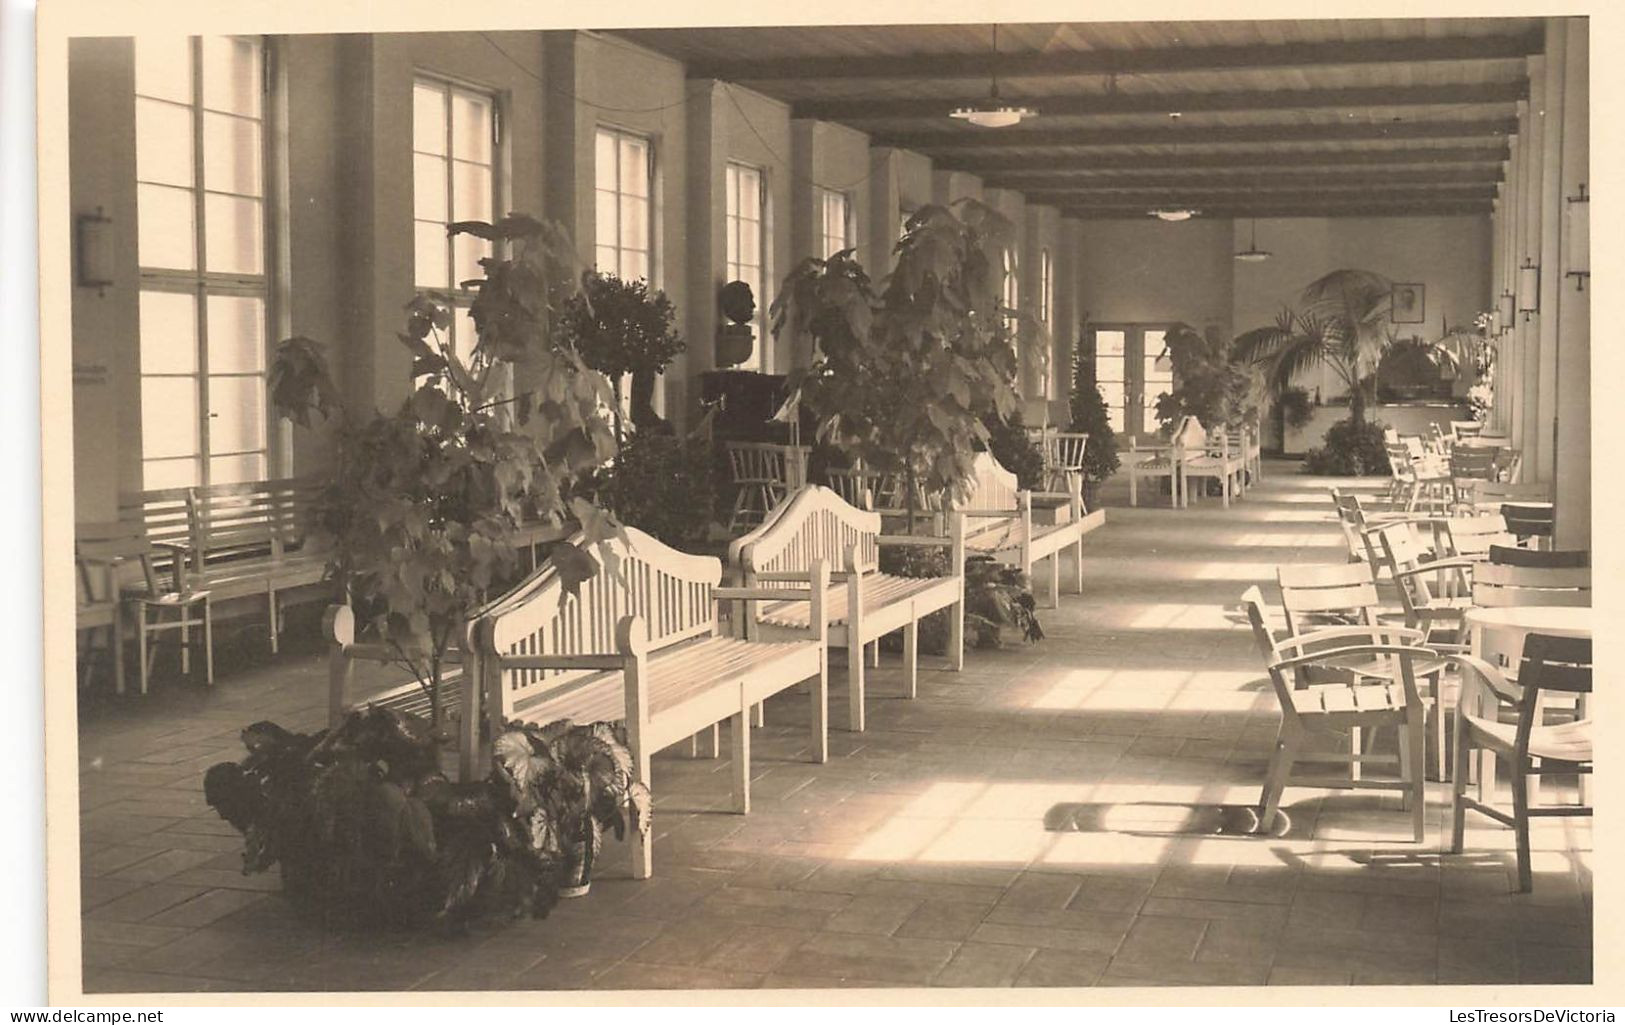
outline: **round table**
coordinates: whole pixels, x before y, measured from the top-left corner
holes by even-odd
[[[1592,634],[1593,609],[1589,606],[1550,606],[1533,605],[1493,608],[1476,607],[1465,611],[1464,618],[1466,625],[1475,632],[1475,649],[1478,632],[1495,632],[1520,637],[1533,632],[1565,637],[1589,638]]]

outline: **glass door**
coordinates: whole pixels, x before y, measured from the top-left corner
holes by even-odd
[[[1114,431],[1150,442],[1158,432],[1160,426],[1155,414],[1156,401],[1159,395],[1172,390],[1172,366],[1165,352],[1166,325],[1121,324],[1093,326],[1090,331],[1095,361],[1096,385],[1107,407],[1109,419]]]

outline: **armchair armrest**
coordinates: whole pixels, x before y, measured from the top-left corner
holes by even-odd
[[[1468,654],[1454,654],[1449,656],[1449,661],[1457,667],[1461,674],[1462,690],[1459,707],[1466,708],[1471,690],[1487,691],[1489,696],[1500,702],[1515,704],[1522,699],[1521,689],[1507,680],[1503,672],[1483,659]]]
[[[1419,564],[1414,568],[1405,570],[1397,569],[1390,571],[1395,579],[1404,578],[1443,570],[1460,569],[1471,569],[1477,565],[1475,560],[1458,557],[1452,557]]]
[[[1329,627],[1286,638],[1277,642],[1277,647],[1301,649],[1305,646],[1333,639],[1352,637],[1371,638],[1375,636],[1393,637],[1396,641],[1421,642],[1425,633],[1419,629],[1401,626],[1384,627],[1380,625]]]
[[[1273,668],[1283,670],[1325,663],[1332,669],[1344,668],[1328,662],[1330,660],[1359,655],[1380,655],[1409,656],[1418,658],[1437,657],[1437,652],[1430,647],[1395,644],[1364,644],[1341,648],[1329,649],[1284,660],[1274,664]]]

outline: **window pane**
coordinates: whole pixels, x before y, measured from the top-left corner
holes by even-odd
[[[620,165],[619,169],[620,191],[633,196],[647,196],[649,182],[648,143],[644,140],[623,136],[620,140]]]
[[[264,453],[249,453],[237,455],[219,456],[210,458],[210,484],[240,483],[258,481],[267,479]]]
[[[487,167],[458,161],[453,164],[453,198],[453,220],[491,220],[492,188],[491,171]]]
[[[195,297],[191,294],[142,290],[139,300],[139,333],[140,369],[143,374],[164,373],[191,373],[197,370],[197,334]]]
[[[493,105],[490,98],[454,90],[451,101],[452,111],[452,155],[459,159],[469,160],[488,165],[492,162],[491,146]]]
[[[740,181],[740,168],[734,165],[728,165],[725,172],[725,211],[727,215],[737,217],[740,211],[739,201]]]
[[[739,237],[739,253],[738,262],[742,265],[755,268],[760,266],[761,260],[759,226],[753,222],[744,222],[740,224]]]
[[[168,99],[189,105],[193,98],[191,72],[192,68],[191,41],[187,36],[143,36],[135,39],[135,91],[140,95]]]
[[[454,272],[452,283],[453,287],[461,287],[463,282],[484,277],[484,273],[478,262],[482,258],[490,255],[491,249],[488,241],[466,234],[461,234],[453,237]]]
[[[147,460],[143,462],[143,488],[153,490],[198,486],[201,482],[199,471],[201,463],[195,457],[178,459]]]
[[[1124,431],[1124,413],[1122,407],[1117,406],[1115,407],[1109,407],[1108,412],[1109,423],[1114,432],[1120,433]]]
[[[258,297],[211,295],[206,300],[208,334],[209,368],[211,373],[258,373],[264,369],[264,301]]]
[[[221,114],[204,113],[204,186],[211,190],[254,196],[262,196],[260,126],[258,122]]]
[[[188,270],[196,269],[195,250],[193,192],[160,185],[140,184],[138,188],[138,260],[142,267]]]
[[[620,275],[625,281],[648,280],[649,269],[647,252],[638,251],[623,251],[621,258],[621,268]]]
[[[256,118],[260,116],[260,47],[257,39],[230,37],[202,37],[204,106],[208,109],[236,113]]]
[[[193,185],[193,134],[191,109],[160,101],[136,98],[137,180],[187,187]]]
[[[194,455],[199,452],[197,379],[193,377],[144,377],[141,382],[142,394],[142,451],[144,457],[151,458]]]
[[[595,248],[595,267],[601,274],[618,274],[617,251],[611,246],[598,244]]]
[[[618,237],[617,197],[615,193],[597,189],[595,193],[595,235],[598,245],[614,247]]]
[[[1100,330],[1095,333],[1097,359],[1112,356],[1122,356],[1124,352],[1125,340],[1125,332],[1117,330]]]
[[[419,286],[440,289],[449,287],[450,273],[448,263],[448,249],[445,225],[436,223],[414,222],[414,281]]]
[[[413,172],[414,208],[414,218],[449,223],[447,207],[446,174],[446,164],[443,158],[418,154],[414,156]]]
[[[595,163],[595,182],[599,189],[615,190],[618,182],[618,172],[616,139],[614,134],[600,129],[596,134]]]
[[[261,205],[259,200],[210,194],[205,197],[205,240],[208,271],[256,275],[262,273],[262,258]]]
[[[209,376],[210,452],[231,453],[265,448],[265,382],[262,376]]]
[[[648,206],[646,200],[631,196],[622,196],[620,202],[620,237],[617,241],[620,246],[628,248],[645,249],[649,247],[650,239],[648,217]]]
[[[430,83],[419,82],[414,85],[413,101],[414,109],[413,149],[423,153],[444,155],[446,148],[446,127],[445,94],[442,88]]]

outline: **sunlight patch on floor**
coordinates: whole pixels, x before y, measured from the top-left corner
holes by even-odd
[[[1256,709],[1264,693],[1242,690],[1260,679],[1257,672],[1177,669],[1097,669],[1068,670],[1048,690],[1023,704],[1035,710],[1085,710],[1131,712],[1174,710],[1186,712],[1247,712]]]
[[[1335,549],[1345,547],[1346,543],[1340,536],[1329,536],[1324,533],[1257,532],[1244,533],[1225,539],[1224,544],[1231,545],[1257,547],[1314,548],[1328,548]]]

